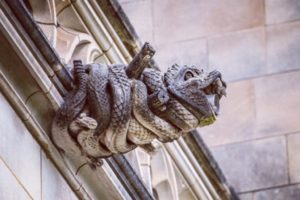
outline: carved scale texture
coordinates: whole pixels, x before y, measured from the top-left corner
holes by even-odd
[[[199,125],[199,120],[181,104],[176,100],[172,97],[171,97],[167,104],[167,109],[164,113],[156,112],[156,114],[175,125],[184,131],[189,131],[193,128],[197,127],[198,123]],[[160,90],[162,87],[166,90],[164,86],[161,72],[158,71],[154,69],[145,69],[144,73],[143,74],[143,80],[147,87],[148,91],[148,93],[153,93]],[[179,69],[177,65],[175,65],[169,70],[168,71],[169,77],[167,78],[173,78],[171,77],[175,76]]]
[[[74,71],[74,75],[75,79],[76,87],[65,99],[63,104],[56,114],[52,124],[52,138],[57,146],[61,149],[70,154],[81,155],[81,150],[77,144],[71,136],[68,131],[68,126],[83,109],[86,101],[87,91],[87,86],[88,76],[85,72],[84,66],[75,66]]]
[[[117,65],[109,66],[98,64],[87,65],[87,73],[83,67],[75,67],[75,71],[76,89],[69,94],[54,120],[52,128],[52,133],[53,139],[57,146],[72,154],[80,154],[82,152],[92,157],[105,157],[109,156],[113,153],[124,153],[132,150],[138,145],[147,149],[152,149],[151,142],[156,138],[162,142],[169,142],[180,137],[182,133],[197,127],[199,124],[199,120],[207,114],[211,114],[211,109],[204,92],[206,89],[209,93],[215,93],[215,88],[204,88],[211,84],[219,74],[214,72],[207,77],[197,77],[186,80],[183,79],[185,67],[180,67],[177,65],[172,66],[164,76],[159,71],[152,69],[145,69],[141,78],[143,82],[134,79],[130,80],[126,74],[125,69],[126,65]],[[93,126],[86,126],[90,116],[94,121]],[[87,106],[88,110],[83,110],[84,106]],[[78,116],[81,111],[84,115]]]
[[[135,144],[140,145],[151,143],[157,136],[149,130],[144,127],[133,117],[130,120],[128,132],[128,139]]]
[[[95,136],[94,135],[94,130],[82,130],[78,136],[77,139],[78,142],[81,146],[84,152],[88,155],[94,157],[101,157],[110,155],[110,153],[108,153],[101,151],[102,147],[100,146],[99,139]]]
[[[190,111],[197,110],[201,111],[203,116],[209,115],[211,114],[211,110],[207,99],[206,98],[205,93],[199,90],[201,89],[196,88],[192,85],[185,87],[181,85],[177,86],[175,86],[178,96],[179,97],[184,101],[188,100],[188,101],[185,105],[189,104],[190,108]],[[201,85],[202,81],[198,84]]]
[[[178,72],[180,70],[180,66],[175,64],[176,65],[174,65],[170,68],[168,69],[164,76],[164,80],[166,81],[167,85],[170,85],[174,79],[174,77]]]
[[[199,124],[199,120],[190,112],[181,104],[176,100],[172,98],[171,98],[168,103],[168,112],[169,112],[168,116],[171,117],[178,119],[175,121],[174,119],[173,123],[177,121],[176,125],[178,125],[182,130],[186,132],[191,130],[192,129],[196,128]],[[180,123],[177,122],[180,121]]]
[[[89,110],[92,117],[97,121],[98,125],[96,130],[96,134],[99,135],[103,132],[105,131],[109,124],[111,116],[111,105],[109,96],[108,85],[108,67],[105,65],[98,64],[95,64],[88,66],[90,72],[89,73],[88,92]]]
[[[130,118],[131,114],[131,82],[127,77],[123,65],[114,65],[109,68],[109,82],[112,92],[112,98],[113,102],[112,107],[112,115],[110,124],[108,129],[105,134],[104,141],[105,144],[111,152],[116,153],[122,152],[122,153],[130,151],[136,147],[136,145],[129,143],[127,139],[127,132]]]
[[[153,69],[148,68],[144,70],[143,77],[143,82],[145,82],[147,86],[148,92],[151,93],[152,93],[159,90],[162,86],[163,88],[163,82],[162,77],[163,77],[160,71]]]
[[[168,142],[178,138],[181,134],[179,129],[176,127],[157,116],[149,109],[147,102],[147,89],[145,85],[141,82],[139,81],[134,81],[133,92],[134,110],[133,108],[135,118],[145,127],[150,130],[157,135],[159,140],[163,142]]]

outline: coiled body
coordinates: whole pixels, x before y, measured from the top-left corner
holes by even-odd
[[[215,120],[213,108],[204,95],[218,95],[220,98],[222,89],[226,87],[225,83],[221,79],[220,74],[215,72],[204,76],[197,68],[184,66],[180,67],[173,66],[165,75],[154,69],[145,69],[139,79],[130,79],[126,73],[126,65],[112,65],[92,64],[83,66],[77,63],[74,67],[74,75],[76,88],[67,96],[64,103],[57,113],[52,125],[52,137],[56,145],[67,153],[74,155],[84,154],[89,157],[98,158],[107,157],[117,153],[125,153],[132,150],[138,146],[151,145],[152,140],[157,139],[162,142],[169,142],[175,140],[183,134],[204,123],[209,124]]]

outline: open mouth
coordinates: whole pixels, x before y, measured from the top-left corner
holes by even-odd
[[[216,78],[209,86],[203,89],[203,90],[210,105],[211,109],[216,116],[219,115],[220,111],[220,106],[219,102],[222,96],[226,96],[226,85],[222,82],[220,78]]]
[[[216,116],[220,114],[220,106],[219,102],[222,96],[226,96],[226,83],[222,80],[221,75],[218,71],[213,71],[207,76],[201,79],[197,77],[189,79],[182,83],[176,83],[167,87],[167,88],[171,95],[175,96],[187,110],[189,110],[199,121],[199,125],[200,127],[212,124],[216,120]]]
[[[212,111],[217,117],[219,114],[219,97],[218,99],[217,95],[206,95],[206,97],[210,105]]]
[[[200,127],[212,124],[216,119],[216,115],[217,117],[220,113],[220,103],[219,103],[222,96],[226,96],[226,83],[224,83],[221,79],[221,77],[217,77],[214,81],[205,88],[201,90],[204,92],[210,107],[211,111],[212,114],[201,120],[200,121]]]

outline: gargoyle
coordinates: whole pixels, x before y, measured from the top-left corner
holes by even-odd
[[[153,68],[147,68],[154,53],[153,49],[147,42],[129,65],[115,65],[93,64],[82,65],[81,61],[74,61],[74,67],[73,71],[75,88],[67,95],[63,104],[57,112],[52,125],[52,138],[55,144],[67,154],[78,155],[83,154],[92,159],[108,157],[114,154],[128,152],[139,146],[145,149],[152,149],[151,142],[156,139],[164,143],[173,141],[193,129],[213,123],[219,111],[219,101],[225,93],[226,85],[218,71],[207,73],[195,66],[180,66],[176,64],[169,68],[165,74]]]

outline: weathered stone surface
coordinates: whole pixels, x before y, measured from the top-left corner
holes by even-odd
[[[64,27],[78,31],[84,33],[88,33],[87,27],[84,25],[83,24],[81,19],[80,21],[80,18],[78,14],[73,6],[66,6],[65,8],[61,9],[57,16],[57,20],[59,23],[59,25]],[[61,6],[65,6],[62,2],[61,5]]]
[[[0,115],[0,128],[1,132],[0,143],[0,155],[10,168],[21,183],[34,199],[40,199],[41,191],[40,150],[39,146],[28,131],[24,125],[20,120],[1,93],[0,94],[0,106],[1,110]]]
[[[152,182],[151,169],[150,162],[151,156],[143,151],[144,150],[136,149],[137,157],[140,167],[141,178],[143,181],[148,190],[151,194],[153,194],[152,187]],[[138,170],[134,168],[136,172]]]
[[[118,200],[124,198],[128,194],[120,194],[116,187],[118,187],[118,185],[116,177],[108,173],[108,169],[107,167],[97,168],[97,171],[93,170],[86,164],[87,165],[81,166],[83,167],[78,170],[77,176],[80,180],[84,180],[84,183],[89,185],[88,191],[92,198],[95,199],[99,199],[101,196],[101,199]],[[93,184],[98,182],[98,185]],[[122,190],[122,187],[118,189]],[[109,172],[112,173],[114,172]],[[121,196],[124,195],[123,197]]]
[[[69,6],[71,6],[71,2],[65,1],[56,1],[54,2],[55,4],[56,14],[58,14],[64,9]]]
[[[0,62],[0,69],[7,77],[18,93],[20,95],[21,99],[25,101],[32,93],[38,90],[39,90],[39,88],[36,83],[31,77],[30,73],[27,71],[22,62],[18,57],[18,56],[13,50],[13,49],[6,39],[4,35],[0,32],[0,53],[1,57]]]
[[[0,199],[7,200],[26,200],[33,199],[33,197],[25,191],[23,187],[19,184],[18,180],[14,176],[1,159],[1,156],[0,159]]]
[[[105,158],[117,153],[122,154],[131,151],[137,146],[141,146],[152,151],[151,143],[155,138],[164,143],[173,141],[181,136],[183,131],[187,132],[201,126],[212,124],[215,120],[214,113],[218,112],[219,102],[217,98],[213,102],[209,103],[207,95],[213,98],[225,95],[226,85],[218,71],[206,73],[199,66],[176,65],[172,66],[164,73],[154,69],[150,70],[144,70],[154,53],[154,49],[146,42],[142,49],[128,65],[125,70],[124,65],[93,65],[89,67],[90,73],[87,74],[81,60],[74,61],[74,77],[76,88],[68,93],[63,106],[57,111],[52,124],[52,139],[57,146],[68,154],[79,156],[80,154],[78,147],[88,156],[96,158]],[[91,136],[98,133],[104,135],[100,145],[97,138]],[[141,81],[130,84],[134,78],[140,77]],[[69,138],[77,134],[77,141]],[[107,146],[107,150],[102,149],[101,145]],[[112,88],[112,92],[105,89],[107,87]]]
[[[300,71],[296,72],[292,72],[255,79],[256,112],[256,130],[255,130],[257,137],[274,135],[277,134],[283,134],[300,130],[299,118],[300,108]]]
[[[196,200],[196,199],[193,194],[189,189],[187,189],[183,191],[179,194],[179,199],[186,200],[184,199],[189,200]]]
[[[48,132],[50,132],[50,131],[52,120],[55,114],[52,106],[50,101],[47,99],[46,95],[41,92],[36,92],[27,100],[26,104],[30,109],[32,113],[32,116],[38,121],[42,128]]]
[[[118,2],[122,4],[122,3],[135,2],[144,1],[142,0],[118,0]]]
[[[263,0],[229,0],[222,2],[215,0],[208,1],[202,0],[197,1],[191,0],[182,1],[180,0],[154,0],[153,5],[155,38],[155,42],[160,43],[158,44],[189,39],[220,33],[222,33],[264,25],[264,13]]]
[[[289,165],[289,169],[290,181],[294,183],[299,182],[300,182],[300,133],[296,134],[294,134],[287,136],[288,151]]]
[[[212,151],[218,163],[221,167],[229,184],[233,186],[237,192],[245,192],[253,190],[267,188],[282,185],[288,183],[288,171],[285,138],[282,136],[273,138],[235,144],[216,147],[212,148]]]
[[[53,1],[44,1],[44,2],[37,0],[29,0],[30,6],[33,13],[33,17],[34,17],[36,21],[49,24],[51,23],[54,24],[56,23],[56,11],[54,6],[55,6]]]
[[[265,0],[266,19],[266,23],[268,24],[272,24],[285,22],[300,19],[300,1],[298,0]]]
[[[44,154],[42,154],[42,199],[45,200],[63,199],[64,200],[77,200],[77,198],[72,191],[63,178],[55,168],[52,163],[48,160]]]
[[[64,63],[68,63],[71,58],[74,51],[77,45],[79,44],[80,40],[78,36],[74,30],[73,32],[68,29],[63,27],[59,27],[58,29],[57,27],[57,33],[56,50],[58,53],[61,59],[64,59]]]
[[[125,12],[140,38],[144,41],[155,42],[153,41],[152,10],[151,0],[144,0],[142,1],[126,1],[123,3],[121,5]]]
[[[265,34],[263,28],[254,29],[232,33],[224,36],[214,37],[208,40],[209,61],[209,65],[211,69],[219,69],[223,73],[223,77],[228,81],[247,78],[260,75],[266,71],[265,66]]]
[[[253,194],[251,193],[247,193],[239,195],[240,200],[253,200]]]
[[[255,193],[254,196],[253,200],[299,200],[300,198],[300,185],[293,185],[295,186],[282,187],[268,190]]]
[[[300,69],[300,58],[299,54],[300,50],[300,21],[286,24],[282,24],[271,26],[267,28],[267,67],[269,73],[273,73],[285,71],[295,69]]]
[[[158,46],[156,49],[157,49],[155,56],[155,60],[156,60],[161,70],[164,72],[171,66],[176,63],[180,65],[185,65],[192,66],[190,65],[200,66],[204,69],[207,69],[208,64],[207,57],[207,49],[206,40],[204,39],[200,39],[198,40],[187,41],[170,44]]]
[[[139,159],[137,150],[133,151],[131,151],[125,154],[124,154],[126,158],[137,174],[140,178],[142,178],[141,174],[140,159]]]
[[[56,42],[56,26],[54,25],[42,24],[38,24],[39,26],[42,30],[45,35],[49,41],[50,45],[52,45],[53,48],[55,48]]]

